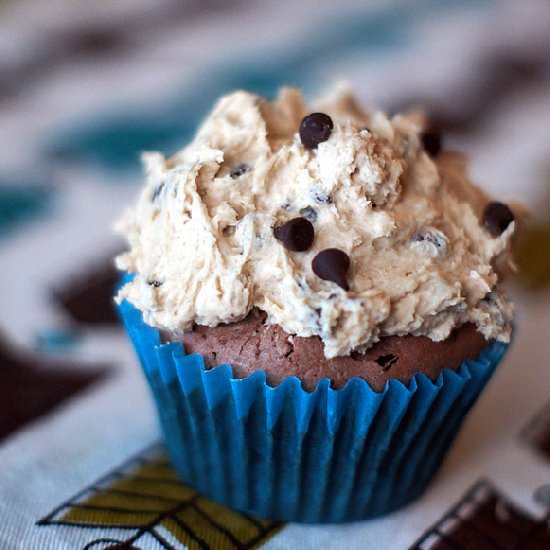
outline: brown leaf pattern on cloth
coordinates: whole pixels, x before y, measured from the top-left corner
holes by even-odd
[[[59,365],[43,357],[18,350],[9,344],[7,338],[0,333],[0,440],[29,422],[49,412],[68,398],[76,394],[105,375],[107,371],[106,365],[83,369],[81,365],[75,363],[68,365]]]
[[[550,548],[550,511],[547,511],[543,519],[534,519],[507,501],[488,480],[481,480],[476,484],[410,547],[410,550],[441,550],[466,549],[470,550],[499,549],[512,549],[519,548],[533,550],[542,550]]]

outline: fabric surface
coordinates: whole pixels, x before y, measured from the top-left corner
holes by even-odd
[[[0,518],[0,548],[19,550],[101,548],[263,548],[267,549],[548,548],[550,507],[550,372],[547,356],[550,349],[550,256],[548,249],[550,230],[550,107],[550,8],[546,1],[447,0],[335,2],[160,0],[154,6],[142,0],[109,2],[8,0],[0,3],[0,261],[2,298],[0,368]],[[177,481],[164,456],[152,401],[130,345],[113,312],[109,298],[117,279],[108,261],[124,245],[111,234],[112,221],[135,196],[141,181],[139,151],[157,149],[169,153],[185,144],[218,95],[240,87],[272,97],[281,84],[299,85],[311,99],[340,79],[350,81],[365,104],[392,110],[423,105],[448,146],[462,150],[470,157],[472,178],[501,200],[521,199],[533,214],[517,244],[520,273],[509,282],[510,291],[517,304],[516,335],[513,346],[474,409],[435,480],[419,500],[396,513],[371,521],[321,526],[259,522],[207,502]]]

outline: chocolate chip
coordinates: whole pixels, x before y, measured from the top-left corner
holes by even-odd
[[[315,274],[322,279],[334,282],[340,286],[344,290],[349,290],[349,286],[346,278],[350,265],[350,258],[346,253],[338,249],[333,248],[321,251],[312,261],[312,269]]]
[[[427,131],[422,133],[421,137],[424,148],[428,154],[432,157],[436,157],[440,152],[442,148],[442,136],[440,132],[434,131]]]
[[[316,210],[312,207],[310,205],[299,210],[299,213],[305,218],[312,223],[315,223],[317,219],[317,214]]]
[[[331,133],[333,128],[333,121],[329,116],[323,113],[313,113],[303,118],[300,124],[299,132],[302,144],[308,149],[315,149],[319,143],[323,142],[329,139]]]
[[[377,364],[381,366],[384,372],[388,371],[398,360],[398,357],[393,354],[389,353],[391,354],[382,355],[380,356],[375,360]]]
[[[447,238],[442,232],[434,228],[425,228],[413,235],[413,243],[421,244],[424,251],[428,253],[433,257],[446,255],[447,251]]]
[[[157,280],[149,280],[151,281],[147,281],[147,284],[155,288],[161,287],[163,283]]]
[[[231,169],[230,173],[230,177],[233,179],[237,179],[238,178],[247,172],[250,171],[250,166],[245,163],[240,163]]]
[[[324,191],[316,187],[312,187],[310,191],[311,196],[317,203],[322,204],[331,204],[332,200],[331,196]]]
[[[510,208],[505,204],[494,201],[489,203],[488,203],[483,212],[483,224],[489,233],[495,238],[501,235],[506,230],[510,223],[514,221],[514,215]]]
[[[290,220],[284,224],[275,228],[274,233],[275,238],[281,241],[284,247],[289,250],[299,252],[308,250],[313,243],[314,237],[314,228],[310,221],[303,217],[299,217]]]
[[[490,304],[494,304],[496,303],[498,298],[495,292],[494,291],[490,291],[483,297],[482,301],[483,301]]]
[[[165,186],[165,185],[164,181],[163,183],[159,184],[154,190],[151,197],[151,201],[154,202],[155,202],[157,198],[158,198]]]

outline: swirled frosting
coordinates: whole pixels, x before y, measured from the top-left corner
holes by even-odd
[[[509,242],[516,224],[513,220],[501,234],[494,237],[483,225],[482,212],[489,199],[469,181],[463,156],[446,151],[432,158],[422,146],[422,125],[417,117],[363,111],[348,92],[337,93],[308,109],[298,91],[284,88],[273,103],[241,90],[221,98],[190,144],[169,159],[158,153],[143,154],[146,182],[135,205],[124,214],[116,227],[128,240],[129,250],[116,259],[118,268],[134,273],[136,277],[120,290],[118,299],[125,298],[142,311],[146,323],[172,331],[184,331],[195,324],[212,326],[241,320],[255,307],[267,312],[267,323],[280,325],[289,335],[321,337],[327,358],[363,351],[386,335],[425,335],[437,342],[446,338],[454,328],[472,322],[487,339],[509,340],[512,306],[497,285],[495,262],[511,262]],[[348,290],[313,273],[312,258],[326,248],[336,248],[349,255]],[[314,242],[308,251],[289,251],[274,235],[274,228],[296,217],[304,217],[314,225]],[[318,109],[329,115],[335,124],[328,139],[311,150],[302,145],[298,131],[302,117]]]

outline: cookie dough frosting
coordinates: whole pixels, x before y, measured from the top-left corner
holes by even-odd
[[[129,243],[129,251],[117,258],[117,268],[136,274],[119,292],[118,299],[125,298],[142,311],[146,323],[178,333],[198,324],[212,327],[241,320],[255,307],[267,313],[267,323],[280,325],[289,335],[321,337],[327,359],[365,350],[386,335],[424,335],[435,341],[445,340],[454,328],[472,322],[487,339],[510,340],[512,307],[497,285],[496,261],[511,263],[509,244],[515,225],[510,209],[501,203],[492,203],[469,181],[463,156],[434,150],[433,141],[423,140],[423,129],[418,117],[363,111],[348,92],[339,92],[308,109],[298,91],[284,88],[272,103],[242,90],[221,98],[189,145],[169,159],[156,152],[143,155],[147,182],[135,206],[126,212],[117,227]]]

